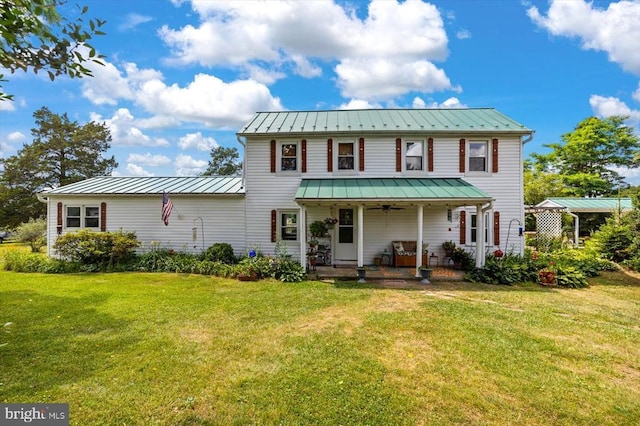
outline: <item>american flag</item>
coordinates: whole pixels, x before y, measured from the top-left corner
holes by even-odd
[[[171,213],[173,208],[173,204],[171,200],[166,192],[163,192],[162,213],[162,220],[167,227],[169,223],[169,217]]]

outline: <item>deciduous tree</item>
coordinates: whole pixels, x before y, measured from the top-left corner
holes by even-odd
[[[202,174],[203,176],[222,175],[231,175],[235,176],[239,175],[242,169],[242,163],[238,162],[239,154],[237,148],[227,148],[219,146],[211,150],[211,160],[209,160],[207,169]]]
[[[59,14],[59,8],[67,2],[63,0],[0,0],[0,66],[9,70],[12,74],[17,70],[38,72],[42,70],[47,72],[51,80],[61,75],[66,75],[72,78],[79,78],[92,75],[91,71],[83,65],[89,61],[101,64],[102,55],[97,54],[94,48],[89,43],[92,37],[104,34],[100,29],[106,21],[91,19],[85,22],[85,17],[89,7],[79,7],[79,16],[73,20]],[[0,101],[11,99],[11,95],[5,93],[0,85]],[[0,82],[5,81],[2,74],[0,74]]]

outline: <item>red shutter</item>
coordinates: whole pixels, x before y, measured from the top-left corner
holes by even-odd
[[[302,173],[306,173],[307,161],[307,143],[306,139],[302,139],[301,144],[301,152],[302,160],[301,171]]]
[[[492,172],[497,174],[498,170],[498,140],[499,139],[495,138],[492,141]]]
[[[427,146],[427,150],[428,160],[427,158],[428,164],[428,172],[433,172],[434,170],[433,148],[433,138],[428,138]]]
[[[499,247],[500,243],[500,213],[498,212],[494,212],[493,223],[493,229],[494,245]]]
[[[465,151],[466,147],[466,143],[465,139],[460,139],[459,146],[459,172],[461,173],[465,173],[465,163],[466,155]]]
[[[397,138],[396,141],[396,154],[395,152],[396,160],[396,172],[402,172],[402,142],[401,138]]]
[[[461,245],[465,245],[466,243],[466,210],[465,212],[464,210],[460,212],[460,241],[459,241]]]
[[[363,172],[365,169],[365,151],[364,153],[365,146],[365,142],[364,138],[360,138],[359,141],[359,171]]]
[[[332,173],[333,169],[333,156],[332,152],[333,146],[333,141],[330,137],[327,142],[327,171]]]
[[[277,238],[277,214],[276,210],[272,210],[271,213],[271,242],[276,242]]]
[[[57,205],[57,233],[58,235],[62,233],[63,225],[63,206],[62,202],[58,202]]]
[[[106,230],[106,210],[107,206],[106,202],[102,202],[100,206],[100,228],[101,232],[105,232]]]
[[[271,169],[271,173],[275,173],[276,171],[276,142],[275,140],[271,140],[270,145],[270,155]]]

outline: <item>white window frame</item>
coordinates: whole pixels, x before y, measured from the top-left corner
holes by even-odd
[[[489,140],[468,140],[466,148],[466,169],[469,174],[489,174],[491,165],[490,148]],[[484,164],[485,170],[472,170],[471,166],[472,164],[471,159],[476,158],[483,158],[479,156],[472,157],[472,145],[480,144],[484,145]]]
[[[403,171],[407,173],[425,174],[427,167],[427,148],[426,144],[424,140],[404,140],[402,145]],[[408,144],[420,144],[422,153],[421,158],[421,169],[412,169],[408,168]]]
[[[66,205],[64,211],[64,223],[66,229],[100,229],[100,205]],[[69,215],[69,209],[79,209],[80,215]],[[73,226],[69,225],[69,219],[77,219],[79,222],[78,226]],[[87,226],[87,220],[93,220],[97,219],[97,226]],[[96,209],[96,215],[90,215],[88,211],[90,209]]]
[[[291,174],[295,174],[300,172],[301,168],[301,145],[299,141],[295,140],[284,140],[282,141],[278,141],[276,148],[277,173]],[[288,145],[294,145],[295,147],[296,155],[288,158],[294,158],[296,165],[295,169],[287,170],[283,170],[283,160],[287,158],[287,157],[283,155],[283,148]]]
[[[349,175],[357,174],[359,169],[359,145],[355,139],[345,139],[341,140],[334,140],[333,158],[335,166],[334,169],[334,174]],[[347,169],[340,169],[340,162],[341,158],[347,158],[340,156],[339,148],[341,144],[348,144],[352,145],[353,149],[353,168]]]
[[[467,232],[467,241],[470,243],[466,244],[472,246],[477,246],[477,240],[474,242],[474,238],[477,234],[477,221],[475,228],[473,225],[474,221],[477,216],[476,211],[468,211],[469,219],[469,224]],[[486,211],[484,215],[485,227],[485,247],[489,247],[489,241],[491,241],[492,228],[490,226],[490,213]]]
[[[277,235],[279,240],[287,242],[295,242],[299,241],[300,236],[299,217],[299,211],[295,210],[277,210]],[[285,222],[285,215],[293,215],[295,218],[295,224],[291,225],[287,225]],[[295,238],[285,238],[285,229],[295,230]]]

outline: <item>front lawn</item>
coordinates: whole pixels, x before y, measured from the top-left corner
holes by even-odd
[[[508,286],[462,283],[434,283],[421,290],[361,288],[356,285],[313,282],[286,284],[274,281],[246,282],[192,275],[137,273],[58,275],[24,274],[1,271],[0,276],[0,402],[68,402],[72,424],[380,424],[531,424],[635,424],[640,416],[640,281],[620,273],[606,273],[590,282],[591,288],[576,290],[545,289],[533,284]]]

